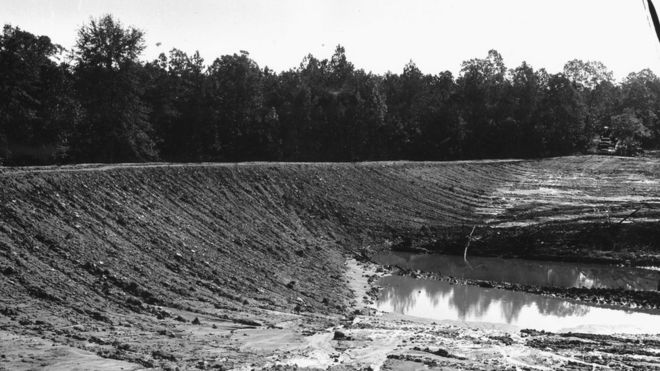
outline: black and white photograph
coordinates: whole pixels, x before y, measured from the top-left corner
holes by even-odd
[[[0,371],[29,370],[242,370],[406,371],[413,370],[660,370],[660,21],[655,0],[0,0]]]

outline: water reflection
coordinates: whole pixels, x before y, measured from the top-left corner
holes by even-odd
[[[469,322],[505,323],[522,327],[557,332],[573,331],[603,333],[660,333],[660,316],[652,314],[611,309],[574,303],[569,301],[527,293],[460,285],[451,285],[445,282],[392,276],[383,278],[380,283],[384,288],[377,303],[378,309],[385,311],[440,320],[451,320]]]
[[[660,271],[654,271],[645,269],[617,267],[602,265],[536,261],[530,260],[474,257],[469,259],[472,268],[468,266],[460,256],[418,254],[398,252],[391,252],[376,256],[375,260],[381,264],[398,265],[405,268],[430,272],[438,272],[444,275],[474,279],[515,283],[537,286],[603,288],[622,288],[630,290],[656,290],[660,281]]]

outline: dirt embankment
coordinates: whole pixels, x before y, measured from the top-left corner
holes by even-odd
[[[193,319],[224,321],[217,331],[260,325],[285,328],[296,321],[289,316],[307,312],[317,326],[325,326],[348,308],[351,298],[344,274],[344,256],[386,247],[419,248],[461,253],[471,227],[478,225],[470,250],[472,254],[567,258],[590,256],[609,261],[645,264],[660,262],[656,223],[660,216],[660,160],[592,156],[529,161],[487,161],[443,163],[122,165],[0,169],[0,321],[4,330],[82,348],[107,357],[122,359],[148,366],[192,362],[201,354],[184,347],[175,355],[166,352],[167,346],[145,338],[185,340],[171,330],[176,323],[191,324]],[[227,345],[223,348],[227,365],[246,353]],[[580,237],[603,228],[612,235],[599,240]],[[640,227],[649,233],[630,233]]]

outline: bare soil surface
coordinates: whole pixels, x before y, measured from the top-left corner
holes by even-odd
[[[432,325],[429,321],[377,314],[361,299],[374,291],[368,284],[376,268],[345,262],[354,256],[362,260],[376,250],[393,248],[462,254],[469,232],[476,226],[468,254],[653,266],[660,264],[660,159],[586,156],[527,161],[477,161],[440,163],[280,164],[134,164],[0,169],[0,369],[240,369],[264,368],[407,369],[415,367],[479,369],[536,368],[659,367],[657,336],[575,337],[495,327],[470,328],[450,323]],[[626,307],[631,301],[613,292],[612,302]],[[658,307],[657,296],[646,298],[649,308]]]

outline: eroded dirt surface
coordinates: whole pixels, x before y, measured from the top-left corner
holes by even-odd
[[[414,366],[466,369],[532,367],[564,367],[593,368],[599,354],[614,366],[656,367],[654,337],[637,338],[626,336],[596,340],[612,346],[563,348],[555,344],[576,340],[549,334],[523,336],[519,329],[485,328],[469,329],[456,324],[437,324],[386,315],[375,316],[372,309],[357,307],[352,291],[372,291],[366,279],[374,272],[352,273],[345,263],[348,256],[361,258],[380,248],[423,249],[462,254],[469,231],[477,225],[469,253],[477,255],[599,261],[622,264],[652,266],[660,262],[658,211],[660,159],[634,159],[590,156],[528,161],[481,161],[442,163],[284,164],[109,165],[0,169],[0,369],[68,368],[93,369],[190,368],[229,369],[317,367],[408,369]],[[643,343],[631,354],[608,350],[625,348],[640,338]]]

